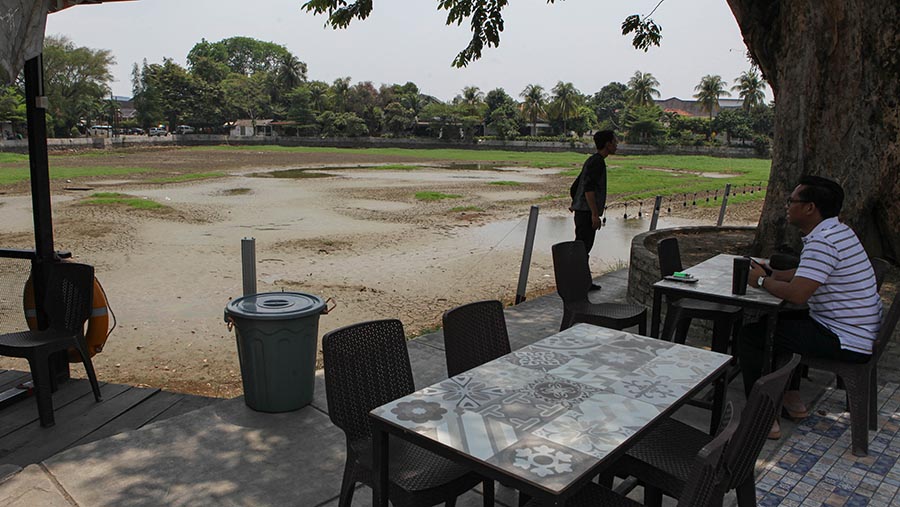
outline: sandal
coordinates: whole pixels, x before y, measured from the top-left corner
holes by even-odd
[[[767,438],[772,440],[776,440],[780,439],[782,435],[780,427],[779,420],[776,418],[773,422],[772,428],[768,434]]]

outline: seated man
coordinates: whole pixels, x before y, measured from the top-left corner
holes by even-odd
[[[748,282],[751,286],[761,288],[782,299],[795,304],[807,304],[810,311],[782,313],[779,317],[775,332],[775,355],[794,352],[804,356],[829,358],[850,362],[866,362],[872,352],[872,346],[880,327],[883,305],[877,292],[874,270],[856,234],[838,219],[844,196],[843,189],[836,182],[816,176],[803,176],[786,203],[787,221],[801,231],[803,244],[799,266],[793,271],[775,272],[769,277],[762,266],[752,264]],[[765,324],[761,322],[745,326],[739,337],[739,352],[746,394],[761,374],[763,355]],[[807,410],[799,396],[799,377],[795,372],[784,398],[785,409],[793,419],[807,416]],[[769,438],[780,438],[780,429],[777,418]]]

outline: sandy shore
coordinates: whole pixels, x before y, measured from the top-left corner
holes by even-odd
[[[549,236],[539,233],[529,276],[528,297],[553,289],[552,265],[547,244],[568,238],[567,199],[546,199],[547,195],[566,195],[570,178],[558,174],[568,168],[542,169],[514,166],[486,169],[452,169],[447,161],[422,162],[390,157],[347,154],[307,154],[268,152],[203,152],[183,150],[155,150],[121,154],[115,165],[159,168],[172,175],[219,170],[227,176],[186,183],[151,183],[160,172],[111,178],[53,182],[54,227],[57,249],[71,250],[78,261],[94,264],[119,322],[104,351],[94,359],[100,377],[107,381],[160,387],[172,390],[230,398],[242,392],[234,337],[222,320],[225,303],[241,294],[240,238],[256,238],[259,291],[301,291],[335,299],[337,308],[320,319],[320,333],[364,319],[400,318],[410,336],[438,327],[443,310],[478,299],[496,298],[511,301],[514,297],[522,251],[522,230],[530,206],[536,203],[555,229]],[[4,219],[0,225],[4,247],[33,247],[30,198],[24,185],[4,188],[0,203]],[[139,210],[122,206],[84,205],[84,197],[97,191],[118,192],[152,200],[167,206],[162,210]],[[592,269],[597,273],[627,263],[627,239],[619,239],[611,254],[592,256]],[[759,206],[730,208],[728,223],[755,223]],[[293,168],[312,168],[323,177],[276,178],[258,174]],[[674,219],[714,223],[717,209],[686,210]],[[418,166],[416,170],[361,169],[353,166],[402,162]],[[428,202],[415,199],[416,191],[437,191],[462,197]],[[625,238],[647,228],[647,217],[621,227]],[[86,156],[56,161],[59,165],[97,165]],[[3,358],[0,368],[28,369],[24,363]],[[84,375],[76,365],[72,374]]]

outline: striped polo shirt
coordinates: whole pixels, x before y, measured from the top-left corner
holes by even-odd
[[[824,220],[802,239],[804,244],[799,265],[795,275],[816,281],[821,284],[807,302],[810,315],[813,319],[833,332],[840,340],[841,348],[871,355],[873,343],[880,328],[882,313],[882,303],[877,291],[873,267],[858,238],[850,227],[840,222],[835,216]]]

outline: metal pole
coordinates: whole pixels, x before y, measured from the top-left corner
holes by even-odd
[[[47,99],[44,95],[42,56],[40,55],[25,62],[26,113],[30,169],[36,257],[40,261],[52,259],[54,247],[49,178],[49,163],[47,145],[46,115]]]
[[[243,296],[257,294],[257,289],[256,266],[255,238],[243,238],[241,243],[242,255]]]
[[[526,300],[525,295],[529,268],[531,260],[539,210],[539,206],[531,206],[523,254],[522,263],[520,269],[518,285],[515,301],[516,305]]]
[[[653,211],[649,231],[655,231],[657,227],[658,220],[660,213],[662,198],[662,196],[657,195],[655,198],[654,208]]]
[[[727,204],[729,193],[730,195],[731,184],[726,184],[726,185],[723,197],[717,222],[717,226],[720,227],[723,225]]]

